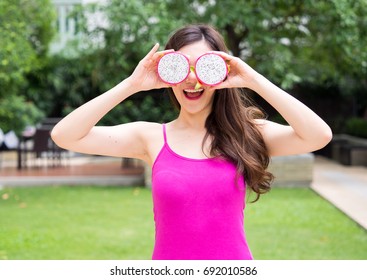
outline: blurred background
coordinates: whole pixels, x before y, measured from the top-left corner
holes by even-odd
[[[134,218],[134,213],[151,219],[150,191],[146,189],[123,190],[128,207],[122,207],[119,200],[114,201],[116,209],[120,209],[124,216],[115,216],[117,211],[104,212],[115,198],[116,189],[93,190],[87,194],[85,189],[66,190],[60,187],[84,183],[79,179],[64,180],[68,175],[89,177],[88,185],[149,185],[149,175],[141,164],[127,159],[108,160],[108,165],[100,165],[101,158],[79,158],[70,165],[72,156],[51,143],[48,135],[55,123],[74,109],[112,87],[131,74],[137,64],[157,41],[163,49],[169,35],[176,29],[189,23],[204,23],[214,25],[225,38],[230,52],[246,61],[249,65],[303,102],[323,118],[332,128],[334,135],[332,142],[322,150],[296,158],[274,159],[272,167],[278,178],[277,186],[299,185],[308,187],[315,178],[323,187],[328,186],[330,178],[359,189],[351,201],[358,197],[366,206],[367,125],[367,1],[332,0],[328,1],[268,0],[194,0],[0,0],[0,188],[2,185],[0,204],[5,214],[0,218],[7,229],[0,229],[0,259],[13,258],[149,258],[153,239],[153,223],[143,224]],[[258,258],[343,258],[343,252],[347,258],[367,258],[367,242],[365,230],[357,227],[353,238],[347,229],[344,233],[337,217],[329,219],[335,221],[331,232],[340,231],[340,236],[329,243],[331,236],[322,234],[312,238],[319,243],[314,250],[321,253],[315,255],[301,254],[305,249],[296,235],[293,244],[285,231],[281,239],[288,248],[285,252],[279,249],[279,244],[271,242],[264,249],[262,244],[272,232],[263,229],[264,224],[290,219],[288,213],[286,217],[270,217],[263,223],[257,218],[248,223],[259,230],[253,232],[254,247],[259,251]],[[176,115],[162,89],[135,94],[112,110],[99,124],[111,125],[140,120],[163,122],[171,121]],[[120,223],[100,225],[100,239],[91,236],[97,227],[76,228],[74,232],[86,232],[85,239],[77,239],[62,231],[71,220],[77,225],[94,223],[89,218],[89,210],[102,221],[108,215],[112,215],[116,221],[130,218],[131,227],[122,229]],[[315,207],[315,224],[304,223],[304,229],[315,229],[324,223],[318,217],[318,204],[305,204],[303,210],[294,210],[297,220],[310,207]],[[254,100],[268,115],[269,119],[279,122],[284,122],[281,116],[255,94],[249,92]],[[40,184],[50,186],[50,194],[45,190],[6,189],[25,175],[19,186]],[[56,237],[54,232],[40,232],[41,228],[54,228],[61,212],[64,218],[58,231],[64,233]],[[252,215],[267,216],[272,209],[254,207],[249,210]],[[349,243],[335,254],[335,246],[341,246],[346,232],[355,242],[351,248]],[[284,197],[290,197],[288,203],[294,199],[282,190],[274,197],[276,206],[282,205]],[[111,241],[120,233],[116,241],[122,243],[132,237],[131,244],[116,251],[116,244]],[[102,240],[111,242],[88,253],[89,248]],[[318,174],[314,172],[314,156],[329,160],[318,160]],[[142,208],[132,202],[139,196],[144,198]],[[93,163],[81,171],[75,168],[87,161]],[[358,224],[367,225],[367,215],[359,217]],[[78,208],[65,212],[65,202]],[[135,175],[126,181],[113,181],[115,176],[125,180],[127,175]],[[45,224],[39,227],[33,217],[39,217]],[[47,176],[58,176],[59,181],[46,180]],[[47,204],[56,193],[60,200]],[[70,240],[66,237],[76,242],[63,252]],[[308,240],[311,236],[303,232],[300,236]],[[90,197],[89,201],[79,200],[80,196]],[[296,194],[301,200],[309,194]],[[86,214],[79,220],[76,212]],[[365,208],[353,212],[366,213]],[[23,225],[25,220],[36,224]],[[345,229],[354,227],[346,222]],[[46,163],[36,158],[48,158]],[[105,175],[100,181],[95,175]],[[281,229],[276,229],[273,235],[278,235]],[[50,245],[49,251],[40,248]],[[42,176],[33,183],[34,176]],[[147,212],[141,213],[143,207],[147,208]],[[289,228],[294,226],[292,218]],[[50,211],[56,205],[55,212]]]
[[[265,76],[309,105],[328,122],[335,134],[347,132],[352,135],[367,137],[367,37],[366,2],[362,0],[354,1],[335,0],[331,1],[252,1],[238,0],[214,1],[158,0],[154,1],[96,0],[2,0],[0,6],[1,27],[0,68],[0,111],[1,129],[5,133],[13,129],[18,135],[28,125],[35,125],[44,117],[60,118],[83,103],[110,88],[129,75],[140,60],[155,43],[159,42],[163,48],[168,37],[175,29],[189,23],[208,23],[214,25],[223,35],[232,54],[240,57]],[[161,94],[136,94],[112,111],[102,122],[106,124],[115,124],[135,120],[167,121],[175,115]],[[259,100],[257,100],[272,119],[279,120],[279,116]]]

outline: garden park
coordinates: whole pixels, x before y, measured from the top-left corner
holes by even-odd
[[[163,46],[172,31],[186,24],[201,22],[213,25],[223,34],[232,54],[239,57],[311,108],[327,122],[333,131],[334,137],[329,145],[306,158],[308,168],[298,168],[293,174],[307,177],[298,181],[296,188],[285,179],[255,203],[248,199],[245,211],[247,238],[256,259],[348,259],[367,259],[367,234],[365,229],[311,188],[314,157],[321,157],[346,166],[367,167],[367,25],[367,3],[363,1],[242,1],[238,0],[218,1],[170,1],[166,0],[148,1],[96,1],[91,4],[72,4],[62,23],[56,0],[5,0],[0,3],[0,253],[0,260],[32,259],[37,260],[62,259],[98,260],[113,259],[150,259],[154,241],[154,221],[151,189],[143,179],[147,177],[145,165],[124,159],[114,159],[116,174],[106,173],[101,182],[96,179],[85,183],[65,181],[42,181],[55,170],[68,170],[77,173],[76,161],[100,160],[98,157],[80,155],[60,149],[50,141],[49,133],[56,122],[77,107],[100,94],[130,75],[139,61],[157,41]],[[170,122],[177,114],[164,90],[137,93],[116,107],[103,118],[98,125],[114,125],[135,121]],[[247,92],[265,112],[270,120],[284,123],[282,117],[270,106],[253,92]],[[133,175],[139,179],[124,184],[106,183],[113,175],[123,178]],[[29,184],[27,174],[41,173],[39,183]],[[24,185],[7,184],[5,178],[23,178]],[[39,150],[35,149],[36,135],[40,135]],[[102,173],[101,169],[85,177]],[[291,160],[286,166],[297,166]],[[66,42],[60,38],[69,35]]]

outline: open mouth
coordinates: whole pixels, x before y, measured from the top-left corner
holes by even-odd
[[[183,90],[184,93],[186,98],[191,99],[189,100],[194,100],[199,99],[202,95],[204,91],[204,89],[202,88],[200,89],[189,89]]]

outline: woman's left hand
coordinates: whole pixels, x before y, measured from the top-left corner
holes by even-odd
[[[245,88],[243,87],[251,88],[251,84],[254,80],[258,74],[254,69],[249,66],[249,65],[239,58],[228,54],[224,52],[219,52],[215,51],[215,53],[221,56],[226,62],[229,67],[229,72],[227,78],[221,83],[212,87],[216,89],[225,88]]]

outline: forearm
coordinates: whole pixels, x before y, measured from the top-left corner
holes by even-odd
[[[51,134],[54,141],[58,144],[65,142],[73,142],[79,140],[89,133],[89,132],[101,118],[117,105],[135,92],[133,88],[130,85],[129,79],[126,79],[111,89],[81,106],[73,111],[59,122],[53,129]]]
[[[253,79],[251,82],[251,88],[256,92],[278,111],[281,115],[293,129],[296,134],[303,140],[318,141],[322,139],[331,137],[331,131],[329,127],[320,117],[304,104],[295,98],[272,83],[262,75],[258,74]]]

